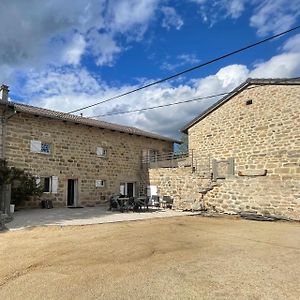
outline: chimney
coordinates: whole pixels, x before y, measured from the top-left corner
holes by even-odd
[[[1,96],[1,100],[5,102],[8,102],[8,98],[9,88],[7,85],[2,84],[0,88]]]

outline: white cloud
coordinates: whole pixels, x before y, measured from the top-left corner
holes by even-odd
[[[280,53],[268,60],[255,65],[250,69],[244,65],[230,65],[222,68],[215,74],[200,78],[196,78],[188,83],[173,86],[169,83],[155,86],[116,100],[83,111],[84,116],[92,116],[119,111],[130,110],[180,101],[231,91],[248,77],[258,78],[271,77],[288,77],[299,76],[300,72],[300,34],[289,39],[283,46]],[[99,78],[80,67],[71,67],[64,69],[59,68],[43,73],[29,73],[30,79],[22,92],[28,95],[28,99],[33,99],[32,104],[64,111],[68,111],[97,102],[115,95],[128,91],[137,87],[132,85],[111,86]],[[112,122],[138,127],[163,134],[175,136],[179,129],[202,111],[210,106],[215,100],[210,99],[179,105],[136,113],[102,117],[102,119]]]
[[[107,17],[107,23],[111,28],[112,31],[125,33],[130,31],[132,35],[136,35],[138,38],[147,28],[149,23],[154,16],[160,0],[126,0],[128,1],[120,0],[117,0],[108,2]]]
[[[162,70],[173,71],[181,67],[195,65],[199,63],[200,61],[200,59],[194,54],[188,54],[184,53],[184,54],[177,55],[175,59],[175,62],[169,62],[170,57],[166,57],[164,61],[161,65],[161,68]]]
[[[109,86],[104,82],[90,74],[87,70],[75,68],[69,68],[67,69],[57,69],[47,72],[35,74],[30,74],[31,79],[24,88],[23,93],[31,96],[32,104],[39,106],[55,109],[62,111],[68,111],[97,102],[115,95],[135,88],[137,86],[129,86],[113,87]],[[84,116],[92,116],[119,111],[136,109],[169,103],[217,93],[226,92],[232,89],[247,77],[246,66],[232,65],[222,69],[214,75],[195,80],[189,85],[185,84],[173,87],[169,84],[154,87],[108,103],[83,111]],[[142,128],[146,130],[157,132],[162,134],[175,136],[180,128],[202,109],[206,108],[211,104],[211,100],[202,100],[202,101],[132,114],[117,115],[108,117],[101,118],[109,121]]]
[[[164,17],[162,21],[162,26],[168,30],[169,30],[174,27],[175,29],[180,30],[184,23],[182,19],[173,7],[165,6],[161,9],[164,15]]]
[[[297,19],[300,15],[300,0],[250,0],[249,1],[243,0],[216,0],[212,1],[206,0],[189,0],[199,5],[200,12],[203,22],[208,23],[212,26],[219,21],[229,18],[236,19],[240,17],[245,10],[246,6],[248,6],[251,16],[249,22],[249,24],[257,30],[257,34],[261,36],[265,36],[272,33],[278,33],[287,30],[296,24]]]
[[[283,45],[282,49],[283,51],[292,52],[300,52],[300,34],[297,34],[292,37]]]
[[[288,0],[290,1],[282,0],[264,0],[257,6],[250,20],[250,25],[256,28],[259,35],[263,36],[267,35],[271,33],[278,33],[289,29],[296,23],[297,19],[300,15],[300,0]],[[258,4],[258,0],[254,0],[254,4]]]
[[[189,0],[199,5],[200,11],[201,17],[202,15],[202,19],[205,23],[209,23],[211,27],[217,22],[224,19],[229,18],[235,19],[239,18],[245,9],[246,0],[216,0],[212,1],[208,0]]]
[[[0,81],[6,80],[8,84],[12,84],[16,72],[27,72],[30,68],[41,69],[48,65],[61,66],[65,64],[79,65],[83,55],[88,54],[99,65],[113,65],[116,58],[123,51],[127,49],[126,44],[133,40],[140,40],[151,22],[155,17],[155,13],[159,4],[160,0],[113,0],[109,1],[103,0],[66,0],[62,1],[58,0],[45,1],[42,5],[40,0],[23,1],[15,0],[1,0],[2,11],[0,21],[0,64],[1,71],[0,76]]]
[[[240,17],[245,8],[245,1],[237,0],[233,0],[231,1],[227,1],[227,11],[230,16],[234,19]]]
[[[101,34],[96,31],[92,30],[88,35],[89,41],[91,45],[91,50],[94,55],[95,55],[96,59],[96,63],[98,66],[107,65],[112,66],[114,63],[117,54],[121,52],[121,47],[117,45],[116,41],[115,40],[111,34],[107,34],[105,33]]]
[[[75,34],[77,35],[73,36],[72,42],[67,46],[64,53],[63,54],[63,60],[68,64],[78,65],[80,63],[81,57],[84,54],[86,46],[86,42],[83,36],[79,34]]]
[[[300,52],[296,53],[286,53],[278,55],[273,57],[269,60],[265,62],[261,63],[255,65],[255,69],[250,73],[251,77],[259,77],[272,78],[276,77],[283,78],[290,77],[299,76],[300,72],[300,59],[299,61]]]

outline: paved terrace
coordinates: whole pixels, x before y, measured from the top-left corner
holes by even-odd
[[[88,207],[84,208],[64,208],[42,209],[26,209],[15,212],[13,221],[5,225],[11,230],[15,230],[37,226],[54,225],[64,226],[71,225],[78,225],[97,224],[115,222],[139,220],[180,216],[193,215],[198,213],[175,211],[176,210],[166,209],[167,210],[149,208],[149,211],[135,212],[126,212],[122,213],[118,211],[108,211],[106,207]]]

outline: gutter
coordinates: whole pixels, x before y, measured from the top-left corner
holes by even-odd
[[[7,103],[4,110],[2,120],[2,159],[5,159],[6,155],[5,156],[6,148],[5,146],[6,144],[7,124],[7,121],[15,115],[16,115],[17,112],[14,105]],[[14,109],[9,113],[9,108],[10,108]]]

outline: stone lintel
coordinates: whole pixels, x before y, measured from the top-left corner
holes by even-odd
[[[247,170],[239,171],[238,174],[240,176],[247,176],[251,177],[260,176],[266,176],[267,172],[267,170],[266,169],[256,170],[252,170],[251,169]]]

